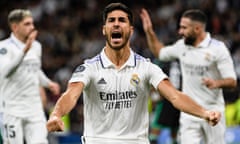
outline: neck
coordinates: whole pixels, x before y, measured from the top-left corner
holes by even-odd
[[[194,47],[197,47],[205,38],[207,34],[206,32],[201,32],[203,33],[200,33],[194,44]]]
[[[25,38],[15,33],[13,33],[15,37],[19,40],[24,43],[26,43],[27,38]]]
[[[105,51],[106,56],[110,59],[110,60],[116,67],[117,68],[122,68],[120,67],[124,65],[122,64],[125,64],[128,59],[130,55],[130,47],[127,46],[119,50],[114,50],[116,49],[111,48],[108,46],[106,46]]]

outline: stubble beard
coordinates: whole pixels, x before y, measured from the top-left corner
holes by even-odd
[[[113,46],[111,43],[111,36],[106,35],[106,39],[107,43],[110,47],[111,48],[118,51],[122,49],[122,48],[126,46],[129,40],[129,34],[124,38],[123,39],[123,43],[122,44],[117,46]]]
[[[185,37],[184,42],[186,45],[190,45],[193,46],[195,41],[196,41],[196,37],[190,36],[189,37]]]

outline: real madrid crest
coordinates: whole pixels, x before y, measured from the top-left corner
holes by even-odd
[[[138,74],[133,74],[131,79],[130,82],[133,86],[137,86],[140,82],[140,78],[139,80]]]
[[[211,57],[210,53],[206,53],[205,56],[205,60],[210,61]]]

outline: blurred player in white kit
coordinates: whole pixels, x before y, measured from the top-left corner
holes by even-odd
[[[146,9],[143,9],[140,15],[143,23],[143,27],[147,38],[148,44],[150,49],[156,57],[163,61],[179,60],[182,74],[182,90],[193,99],[202,106],[208,109],[215,109],[221,112],[224,117],[225,106],[222,89],[225,88],[234,88],[237,86],[236,75],[230,53],[229,51],[223,42],[211,37],[210,33],[206,31],[207,17],[201,10],[193,9],[185,11],[181,17],[179,25],[179,34],[183,37],[172,45],[163,46],[165,45],[157,39],[158,38],[153,30],[151,19]],[[198,144],[202,141],[205,144],[225,144],[225,134],[226,126],[224,118],[214,127],[209,126],[205,121],[194,116],[181,112],[180,117],[180,144]]]
[[[0,42],[0,59],[1,63],[0,68],[0,77],[1,81],[0,90],[0,96],[2,99],[1,103],[3,115],[3,123],[4,127],[3,134],[3,138],[4,144],[24,144],[24,138],[27,144],[47,144],[48,142],[47,138],[46,119],[44,113],[40,95],[40,86],[47,88],[57,96],[60,92],[60,88],[58,84],[48,79],[41,69],[41,60],[42,48],[40,43],[36,41],[37,31],[35,30],[34,21],[30,11],[23,9],[13,9],[8,16],[8,22],[12,32],[10,37]]]

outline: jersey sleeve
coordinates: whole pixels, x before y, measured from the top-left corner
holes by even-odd
[[[7,77],[11,75],[17,68],[18,66],[22,61],[24,57],[24,53],[25,52],[21,51],[16,54],[17,53],[11,53],[9,49],[7,49],[4,45],[0,45],[0,62],[1,60],[0,69],[0,76],[3,77]]]
[[[166,74],[164,73],[160,67],[155,64],[151,63],[150,64],[148,69],[149,75],[149,79],[150,85],[151,83],[156,90],[158,86],[161,81],[168,78]]]
[[[237,78],[236,75],[233,62],[232,58],[229,51],[225,45],[226,44],[222,44],[221,48],[223,48],[217,52],[220,54],[217,56],[217,66],[220,72],[222,77],[225,78],[230,78],[228,77],[236,79]]]
[[[48,88],[50,81],[51,81],[45,74],[41,69],[39,72],[39,75],[40,85],[46,88]]]
[[[40,64],[41,67],[42,63],[42,46],[40,42],[36,41],[34,41],[33,45],[34,43],[34,47],[36,47],[36,51],[38,52],[36,52],[38,57],[40,61],[41,66]]]
[[[90,76],[91,72],[90,71],[90,67],[86,64],[81,64],[83,65],[79,65],[75,70],[72,75],[72,76],[69,81],[69,83],[76,82],[83,82],[85,86],[89,84],[90,80]]]
[[[178,57],[179,52],[179,48],[183,42],[184,41],[180,40],[175,43],[171,45],[166,46],[162,48],[161,49],[159,52],[159,59],[162,61],[169,61],[176,60],[179,56]]]

